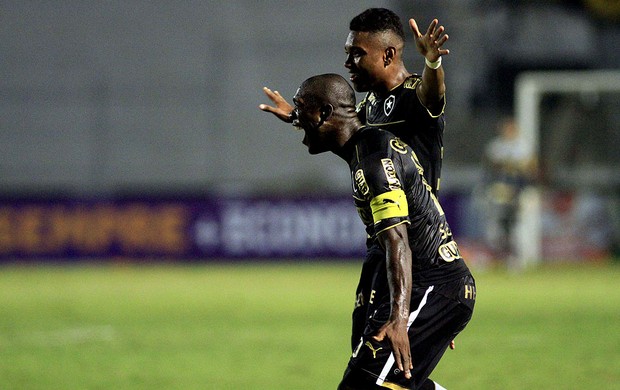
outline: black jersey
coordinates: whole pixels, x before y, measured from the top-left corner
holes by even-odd
[[[384,130],[366,126],[359,130],[345,145],[344,150],[351,170],[354,201],[371,241],[370,245],[376,243],[378,233],[400,224],[408,224],[408,237],[413,259],[414,283],[418,284],[450,280],[467,272],[467,268],[463,262],[439,202],[424,178],[422,168],[414,151],[397,137]]]
[[[438,115],[434,115],[422,104],[417,95],[416,90],[421,81],[421,75],[412,75],[382,98],[373,92],[369,92],[357,106],[358,116],[363,123],[369,126],[379,127],[392,133],[411,146],[415,152],[423,169],[426,180],[431,186],[433,193],[437,194],[439,190],[443,151],[443,135],[445,124],[445,119],[443,109]]]

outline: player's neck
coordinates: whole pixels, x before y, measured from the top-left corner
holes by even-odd
[[[407,70],[404,66],[402,66],[392,73],[386,76],[383,83],[382,83],[373,90],[377,95],[382,96],[386,95],[395,88],[402,84],[411,74]]]
[[[335,150],[333,150],[334,153],[346,161],[348,161],[350,157],[350,147],[347,146],[358,131],[364,127],[360,121],[353,120],[348,122],[344,125],[341,128],[339,139],[339,147]]]

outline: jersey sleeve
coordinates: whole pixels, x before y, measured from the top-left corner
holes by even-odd
[[[370,201],[370,208],[372,215],[375,235],[393,227],[404,223],[409,224],[407,198],[401,184],[401,168],[398,162],[393,160],[392,156],[380,153],[376,153],[364,159],[361,166],[368,190],[368,198]]]
[[[415,76],[417,77],[412,77],[407,80],[404,85],[404,90],[411,90],[413,93],[410,95],[412,96],[411,103],[416,107],[413,109],[419,111],[423,116],[427,118],[426,120],[434,121],[444,115],[446,103],[445,94],[441,100],[441,109],[436,112],[433,112],[422,103],[418,94],[418,89],[420,86],[422,81],[421,76]]]

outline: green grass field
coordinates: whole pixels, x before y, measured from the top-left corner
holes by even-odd
[[[194,265],[0,266],[0,389],[335,389],[349,357],[349,321],[359,269],[356,263],[305,263],[297,264]],[[447,352],[432,377],[448,389],[620,389],[620,265],[553,266],[517,275],[496,270],[475,272],[478,286],[478,300],[474,317],[466,330],[457,338],[457,350]]]

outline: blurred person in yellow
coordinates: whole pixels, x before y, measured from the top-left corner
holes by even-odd
[[[501,118],[497,126],[498,133],[486,146],[483,157],[483,161],[487,216],[486,237],[497,259],[505,259],[510,267],[515,260],[516,253],[514,232],[518,219],[520,207],[520,197],[524,189],[535,181],[537,168],[536,159],[529,145],[521,136],[517,122],[513,116]]]

